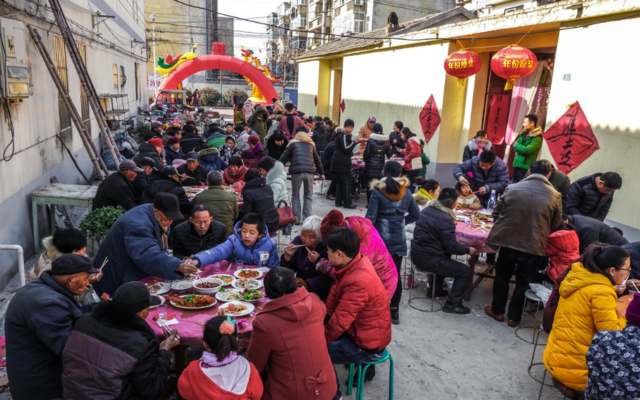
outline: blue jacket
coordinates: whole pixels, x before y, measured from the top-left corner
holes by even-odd
[[[251,247],[247,247],[243,242],[241,236],[241,230],[242,220],[235,225],[233,234],[224,242],[213,248],[195,255],[194,258],[198,260],[202,266],[207,265],[224,260],[231,262],[242,260],[245,265],[254,265],[264,267],[272,268],[279,265],[279,258],[276,243],[266,234],[260,238]]]
[[[73,326],[88,308],[81,307],[70,292],[51,277],[48,271],[18,290],[8,306],[5,323],[7,370],[11,383],[10,387],[12,398],[16,400],[44,400],[62,397],[62,353]]]
[[[214,171],[222,171],[228,167],[227,163],[219,156],[219,150],[216,148],[211,148],[202,150],[198,153],[200,158],[200,165],[204,167],[208,172]]]
[[[486,187],[486,195],[476,194],[483,206],[486,206],[491,194],[492,190],[496,190],[496,196],[501,195],[509,184],[509,176],[508,167],[501,159],[497,158],[492,168],[488,171],[482,170],[479,165],[479,157],[475,156],[470,159],[454,167],[453,174],[456,181],[462,176],[466,178],[474,192],[478,190],[482,187]],[[472,172],[474,178],[470,178],[466,172]]]
[[[367,212],[365,217],[371,220],[372,224],[378,231],[381,237],[384,241],[390,254],[392,255],[407,256],[407,246],[404,227],[418,220],[420,216],[420,210],[410,191],[406,189],[409,185],[409,180],[405,177],[401,177],[399,182],[403,188],[398,195],[386,194],[386,185],[385,181],[373,181],[371,186],[372,192]]]
[[[155,276],[167,280],[183,279],[183,274],[176,271],[181,263],[180,259],[168,255],[163,247],[161,230],[153,212],[153,204],[143,204],[127,212],[114,224],[101,244],[93,263],[95,268],[100,268],[105,258],[109,259],[103,270],[104,275],[100,281],[93,285],[98,295],[106,292],[111,296],[123,283],[140,280],[148,276]]]

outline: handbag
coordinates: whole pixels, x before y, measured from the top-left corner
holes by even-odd
[[[279,225],[280,227],[291,224],[295,223],[295,217],[293,213],[292,209],[285,200],[281,200],[278,204],[277,210],[279,218]],[[283,202],[285,206],[281,208]]]

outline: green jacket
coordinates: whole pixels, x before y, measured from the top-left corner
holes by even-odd
[[[530,166],[537,158],[543,141],[542,134],[542,128],[537,126],[534,130],[527,134],[525,130],[521,131],[513,148],[516,154],[515,155],[513,165],[514,168],[519,168],[528,170]]]
[[[195,205],[203,204],[209,207],[213,219],[224,224],[227,228],[227,237],[233,233],[234,220],[238,218],[239,212],[237,201],[235,194],[226,191],[221,187],[210,187],[210,188],[198,194],[193,201]]]
[[[421,154],[421,158],[423,166],[423,168],[419,170],[419,172],[418,176],[424,177],[426,174],[426,170],[427,170],[426,166],[430,163],[430,159],[422,152]]]

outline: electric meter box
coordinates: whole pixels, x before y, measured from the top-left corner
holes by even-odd
[[[26,31],[24,23],[19,21],[4,18],[0,18],[0,32],[2,43],[2,47],[0,50],[0,56],[2,96],[7,99],[13,99],[26,98],[30,96],[29,85],[29,73],[27,63],[26,40]]]

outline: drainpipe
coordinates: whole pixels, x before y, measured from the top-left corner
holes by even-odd
[[[21,287],[25,285],[25,274],[24,259],[24,255],[23,248],[18,245],[0,245],[0,250],[16,250],[18,253],[18,261],[20,284]]]

